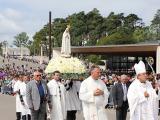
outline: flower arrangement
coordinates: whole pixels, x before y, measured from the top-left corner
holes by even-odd
[[[54,59],[50,60],[50,61],[47,67],[46,68],[45,73],[51,73],[57,70],[61,72],[62,74],[63,79],[79,79],[85,76],[86,76],[86,67],[84,63],[80,60],[78,58],[74,57],[67,58],[63,57],[59,56],[61,57],[57,57]]]

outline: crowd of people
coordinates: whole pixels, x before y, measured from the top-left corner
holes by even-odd
[[[155,77],[152,73],[147,73],[144,64],[141,60],[139,63],[134,66],[136,74],[133,76],[130,74],[123,74],[119,75],[102,73],[99,67],[95,65],[90,67],[90,76],[82,81],[66,80],[62,80],[60,71],[54,71],[49,78],[44,74],[43,69],[39,68],[35,69],[22,66],[9,65],[5,65],[0,71],[4,75],[0,77],[0,88],[1,93],[5,94],[5,86],[8,86],[10,89],[10,94],[16,96],[16,112],[17,120],[48,120],[46,119],[55,120],[76,120],[76,115],[77,111],[83,111],[83,115],[85,120],[108,120],[107,114],[105,109],[112,107],[116,110],[116,120],[126,120],[127,112],[130,111],[130,120],[158,120],[158,102],[160,94],[159,90],[160,82],[160,77],[158,74],[156,77],[157,80],[155,82]]]
[[[36,63],[34,64],[39,64],[40,62],[40,56],[35,57],[37,56],[33,57],[35,56],[26,56],[20,57],[22,56],[18,56],[14,55],[16,56],[11,55],[7,55],[6,57],[4,54],[3,58],[3,62],[4,62],[6,58],[8,62],[12,59],[19,60],[27,62]],[[42,64],[47,65],[48,63],[48,59],[44,58],[43,57]]]

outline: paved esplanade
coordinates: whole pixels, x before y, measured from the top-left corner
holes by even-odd
[[[15,96],[4,95],[0,94],[0,120],[16,120],[16,113],[15,100]],[[115,111],[111,110],[108,110],[107,108],[106,113],[107,115],[108,113],[108,120],[116,120],[115,117]],[[82,115],[78,113],[77,115],[77,117],[78,115],[77,120],[83,120],[82,117]],[[129,120],[128,118],[127,120]]]
[[[3,95],[0,93],[0,120],[16,120],[16,111],[15,100],[15,96]]]

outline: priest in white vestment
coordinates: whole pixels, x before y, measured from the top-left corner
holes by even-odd
[[[14,93],[16,93],[16,108],[17,112],[20,112],[20,115],[17,114],[17,120],[21,120],[22,117],[22,120],[31,120],[31,115],[30,115],[31,113],[26,100],[26,83],[25,83],[28,77],[24,75],[20,75],[19,80],[15,83],[14,88]]]
[[[22,96],[21,101],[23,106],[22,107],[23,111],[22,112],[22,120],[31,120],[31,112],[28,106],[26,98],[26,88],[27,84],[29,81],[29,79],[27,75],[24,75],[23,78],[23,82],[21,83],[20,90],[21,90],[20,95]]]
[[[65,100],[65,90],[64,86],[60,81],[60,72],[58,71],[56,71],[52,73],[52,78],[54,78],[50,81],[49,82],[47,85],[49,90],[50,96],[50,104],[49,102],[50,114],[51,120],[66,120],[66,115]]]
[[[106,86],[103,81],[102,82],[99,78],[101,74],[100,68],[97,66],[93,65],[90,70],[91,76],[83,81],[81,85],[79,94],[81,101],[82,99],[83,112],[85,120],[107,120],[107,114],[105,108],[108,102],[108,99],[109,93]]]
[[[127,94],[129,106],[130,112],[130,120],[158,120],[158,97],[150,82],[145,79],[147,78],[146,73],[145,65],[141,60],[139,63],[134,65],[134,66],[136,73],[137,77],[130,86],[128,90],[128,94]]]
[[[23,110],[23,106],[21,102],[20,97],[21,86],[23,82],[22,75],[19,76],[18,74],[17,77],[18,75],[18,79],[14,86],[13,91],[13,92],[16,96],[16,114],[17,120],[20,120],[22,115]]]

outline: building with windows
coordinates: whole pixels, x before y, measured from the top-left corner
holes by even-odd
[[[2,47],[2,54],[6,56],[6,55],[15,56],[29,56],[30,54],[30,50],[28,48],[24,47],[16,47],[18,48],[9,47],[5,46],[7,47]]]
[[[132,67],[133,69],[134,64],[138,62],[139,60],[143,60],[146,64],[147,69],[149,70],[150,68],[147,62],[148,58],[151,57],[153,58],[153,65],[152,65],[154,69],[157,73],[160,73],[160,45],[157,43],[153,44],[137,44],[119,45],[114,45],[96,46],[88,46],[76,47],[72,47],[71,50],[72,54],[77,56],[78,55],[89,55],[87,54],[94,55],[102,55],[106,56],[107,64],[106,68],[116,73],[126,73],[131,72],[133,71]],[[55,51],[60,51],[60,48],[54,48]]]

